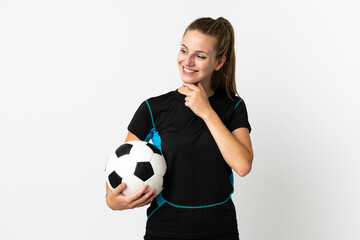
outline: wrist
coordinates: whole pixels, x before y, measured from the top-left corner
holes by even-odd
[[[111,205],[109,196],[111,195],[107,194],[105,196],[106,203],[110,209],[114,210],[112,206]]]
[[[213,110],[214,109],[210,107],[207,111],[206,110],[202,117],[202,119],[206,122],[210,120],[213,116],[213,115],[217,113]]]

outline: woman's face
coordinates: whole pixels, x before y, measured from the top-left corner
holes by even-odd
[[[188,30],[183,38],[177,60],[181,78],[184,83],[196,83],[202,81],[202,85],[206,85],[210,83],[212,74],[214,70],[219,70],[223,64],[217,59],[216,54],[217,54],[215,48],[216,38],[204,34],[196,30]]]

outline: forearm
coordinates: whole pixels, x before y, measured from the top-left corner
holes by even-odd
[[[250,172],[252,163],[252,158],[251,154],[247,148],[237,140],[231,132],[227,128],[223,123],[215,111],[212,108],[203,118],[203,119],[212,135],[224,159],[230,167],[236,171],[240,176],[245,176]]]

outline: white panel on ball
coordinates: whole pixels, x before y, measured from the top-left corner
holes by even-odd
[[[126,143],[131,143],[133,146],[131,150],[131,157],[137,161],[138,162],[148,162],[150,161],[153,154],[153,152],[150,147],[143,148],[145,144],[146,146],[146,142],[142,141],[130,141]]]
[[[148,184],[149,186],[146,190],[145,192],[147,192],[151,189],[154,188],[155,190],[156,195],[157,195],[163,190],[162,185],[163,187],[163,177],[156,175],[154,175],[146,181],[145,180],[145,184]]]
[[[164,176],[167,167],[166,162],[163,156],[156,154],[154,154],[150,162],[153,168],[155,174],[160,176]]]
[[[134,161],[132,157],[128,155],[124,155],[119,158],[118,161],[114,164],[115,166],[116,172],[123,178],[127,176],[133,175],[136,165],[136,161]]]
[[[117,157],[115,153],[116,152],[112,152],[109,156],[107,160],[107,161],[105,169],[106,174],[109,175],[115,168],[115,161],[112,160],[117,158]]]
[[[140,179],[134,175],[130,175],[132,176],[128,176],[122,179],[123,180],[121,181],[126,183],[126,187],[123,191],[123,194],[128,195],[132,194],[138,191],[144,184],[144,182]]]

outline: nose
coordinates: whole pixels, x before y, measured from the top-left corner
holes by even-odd
[[[187,55],[189,56],[186,56],[185,63],[186,66],[193,66],[194,64],[193,57],[191,55]]]

